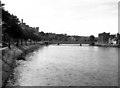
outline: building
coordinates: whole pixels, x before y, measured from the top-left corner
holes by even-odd
[[[108,44],[109,43],[110,33],[102,32],[104,33],[99,33],[98,36],[98,43],[101,44]]]
[[[21,21],[21,25],[22,29],[26,29],[31,30],[35,33],[37,33],[35,34],[39,33],[39,27],[31,27],[25,23],[23,22],[23,18]]]
[[[109,42],[109,44],[113,45],[117,44],[116,37],[116,35],[110,35]]]
[[[39,31],[39,27],[36,27],[35,29],[35,33],[38,33]]]

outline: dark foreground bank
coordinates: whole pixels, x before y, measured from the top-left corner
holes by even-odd
[[[14,45],[11,46],[11,49],[7,48],[3,50],[0,50],[1,56],[0,57],[3,57],[1,58],[2,64],[2,88],[6,88],[5,87],[7,83],[8,79],[10,79],[10,78],[12,75],[14,67],[16,67],[17,66],[16,61],[19,60],[25,60],[24,56],[28,53],[34,51],[34,50],[39,48],[41,45],[37,44],[35,45],[26,45],[18,46],[18,47]]]

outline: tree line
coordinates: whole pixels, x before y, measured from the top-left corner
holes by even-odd
[[[21,45],[23,44],[23,40],[27,46],[27,41],[30,40],[36,42],[41,40],[41,39],[40,35],[37,34],[33,31],[35,30],[29,27],[23,28],[22,29],[22,24],[20,22],[19,18],[15,15],[11,14],[3,8],[2,11],[2,35],[3,33],[2,38],[3,43],[6,42],[10,43],[9,44],[9,48],[11,43],[16,43],[17,47],[18,45],[21,41]]]
[[[78,41],[83,38],[79,36],[71,36],[66,34],[62,34],[48,33],[44,33],[43,31],[36,33],[35,32],[34,28],[30,27],[29,26],[29,25],[23,27],[23,24],[22,24],[17,16],[12,14],[8,11],[3,8],[2,9],[2,38],[3,46],[6,42],[8,45],[10,49],[11,42],[12,44],[16,44],[18,46],[19,44],[23,45],[23,43],[27,45],[28,40],[30,43],[30,44],[34,43],[34,44],[38,42],[39,41],[64,41],[62,42],[70,41],[70,37],[73,37],[74,39],[74,41]],[[92,44],[95,40],[95,38],[93,35],[88,38],[91,42]]]

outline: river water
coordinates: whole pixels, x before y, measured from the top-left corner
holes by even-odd
[[[106,47],[89,46],[87,45],[80,46],[77,44],[63,44],[59,45],[52,45],[40,47],[39,49],[31,53],[26,56],[26,61],[18,61],[19,65],[19,66],[15,68],[15,78],[17,78],[17,79],[14,85],[21,86],[117,86],[118,84],[118,48]]]

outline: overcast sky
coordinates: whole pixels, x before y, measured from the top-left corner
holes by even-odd
[[[118,32],[118,1],[120,0],[2,0],[2,4],[3,3],[7,4],[4,6],[6,10],[7,10],[11,13],[18,16],[18,18],[23,19],[25,23],[31,26],[32,27],[37,27],[37,25],[40,29],[40,31],[58,33],[66,33],[70,35],[75,35],[86,36],[93,35],[97,36],[99,34],[97,33],[105,32],[109,32],[112,34],[114,34]]]

